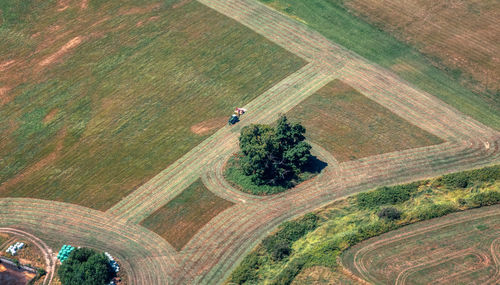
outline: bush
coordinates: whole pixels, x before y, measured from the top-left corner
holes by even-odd
[[[391,207],[386,207],[388,208],[384,208],[377,214],[379,218],[384,219],[391,221],[397,220],[400,219],[401,215],[401,213],[398,209]]]
[[[291,283],[300,272],[305,264],[307,259],[303,258],[296,258],[289,262],[287,265],[277,276],[271,283],[271,284],[282,285],[287,285]]]
[[[438,183],[441,183],[451,189],[456,188],[465,188],[470,186],[474,183],[487,182],[492,182],[500,179],[500,164],[495,166],[489,167],[467,171],[449,174],[445,175],[437,180]]]
[[[260,256],[254,251],[245,257],[241,263],[231,275],[231,282],[239,284],[242,284],[249,281],[253,281],[257,280],[257,271],[261,264]]]
[[[472,194],[467,200],[467,204],[468,204],[472,207],[479,207],[492,205],[500,203],[500,192],[491,190],[493,191],[488,191]]]
[[[286,257],[291,254],[292,250],[291,248],[293,243],[302,237],[309,232],[313,230],[317,227],[318,223],[319,217],[313,213],[308,213],[298,220],[286,222],[280,226],[278,232],[268,237],[263,240],[262,244],[266,250],[271,256],[275,260],[280,260]]]
[[[453,205],[449,204],[431,204],[423,207],[418,208],[415,215],[415,218],[419,220],[425,220],[434,218],[446,215],[455,211],[456,211],[455,207]]]
[[[408,184],[388,187],[381,187],[373,191],[361,193],[356,196],[358,205],[363,208],[375,208],[382,205],[390,204],[394,204],[401,203],[410,199],[412,194],[416,192],[421,184],[421,182],[416,182]]]

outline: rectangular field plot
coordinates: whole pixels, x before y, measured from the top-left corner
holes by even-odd
[[[304,65],[303,61],[238,23],[194,1],[91,1],[83,8],[78,1],[49,1],[34,5],[16,5],[17,1],[6,1],[7,8],[13,11],[0,29],[0,168],[0,197],[30,197],[74,203],[101,210],[108,208],[169,165],[226,123],[234,108],[245,104]]]
[[[347,251],[342,258],[344,264],[356,275],[376,284],[495,284],[499,279],[498,271],[500,252],[500,209],[499,205],[452,214],[443,217],[410,225],[368,240],[357,245]]]
[[[142,225],[158,234],[167,240],[176,250],[181,250],[188,241],[195,235],[197,231],[218,214],[227,208],[233,205],[233,203],[216,196],[206,189],[201,180],[197,180],[180,194],[168,203],[140,223]]]
[[[441,139],[411,124],[365,96],[341,81],[335,80],[323,88],[290,111],[288,115],[291,119],[301,122],[307,129],[306,136],[332,153],[335,158],[341,162],[378,154],[436,144],[441,143]]]

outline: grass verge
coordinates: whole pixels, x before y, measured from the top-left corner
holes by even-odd
[[[361,241],[412,223],[445,215],[453,212],[500,203],[500,165],[476,170],[456,173],[429,180],[420,181],[408,184],[381,188],[340,200],[311,214],[318,217],[315,227],[308,231],[303,231],[302,217],[292,223],[280,226],[277,231],[267,238],[246,256],[227,282],[241,284],[265,283],[270,284],[290,284],[302,270],[316,266],[326,267],[337,270],[337,259],[342,252]],[[274,246],[268,246],[264,241],[279,238],[285,239],[293,237],[288,245],[289,250],[282,250],[281,258],[273,258],[274,252],[285,247],[278,243]],[[391,208],[399,213],[399,217],[383,215],[382,210]],[[464,179],[468,182],[466,187],[456,186],[455,181]]]
[[[475,93],[461,85],[452,72],[448,73],[436,67],[424,56],[413,47],[398,40],[390,34],[370,24],[349,12],[342,0],[312,0],[308,1],[296,0],[260,0],[274,8],[300,20],[329,39],[392,71],[415,86],[437,97],[462,112],[500,131],[500,104],[498,96],[491,96],[484,92]]]

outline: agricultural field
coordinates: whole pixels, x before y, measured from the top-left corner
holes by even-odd
[[[499,280],[498,269],[500,265],[500,207],[494,206],[450,215],[433,220],[419,223],[379,236],[357,245],[347,251],[342,258],[343,264],[356,275],[363,277],[367,281],[378,284],[476,284],[496,284]]]
[[[461,72],[461,66],[454,67],[452,72],[447,72],[434,66],[432,62],[423,55],[414,47],[398,40],[392,35],[363,20],[348,9],[344,3],[348,4],[352,1],[334,0],[312,0],[308,1],[296,0],[259,0],[264,3],[284,13],[314,29],[333,42],[337,43],[379,65],[390,70],[413,85],[433,95],[462,112],[500,131],[500,97],[487,92],[473,91],[463,86],[455,75]],[[381,7],[389,6],[390,1],[369,1],[365,3],[376,3]],[[491,33],[496,33],[494,37],[489,39],[488,43],[496,44],[495,39],[498,35],[498,29],[491,28]],[[498,54],[498,46],[489,52]],[[498,73],[498,64],[493,63],[495,72]],[[404,2],[399,2],[399,6],[409,6]],[[487,27],[491,22],[489,21],[482,26]],[[456,17],[457,21],[463,17]],[[357,3],[366,1],[353,1]],[[406,33],[402,36],[406,39]],[[451,56],[447,54],[443,56]]]
[[[492,99],[500,93],[500,48],[498,44],[500,40],[500,32],[498,28],[498,12],[500,8],[500,2],[496,1],[482,0],[451,1],[409,1],[345,0],[345,5],[353,12],[359,14],[369,22],[387,31],[399,39],[414,46],[437,66],[450,72],[455,78],[470,84],[471,87],[479,92],[484,91],[489,92]]]
[[[364,96],[356,90],[340,80],[335,80],[330,83],[292,109],[287,114],[291,120],[300,122],[307,130],[306,137],[326,149],[340,162],[358,159],[364,157],[395,151],[443,143],[441,139],[420,129],[399,117],[382,106]]]
[[[75,203],[96,209],[105,210],[162,170],[225,124],[234,107],[245,104],[303,65],[304,61],[286,51],[241,25],[195,1],[145,1],[45,1],[41,4],[37,1],[3,1],[0,5],[3,20],[0,30],[2,40],[0,44],[0,88],[1,102],[0,115],[0,197],[31,197]]]
[[[461,77],[467,73],[463,65],[451,70],[427,55],[416,43],[391,34],[348,7],[348,0],[52,0],[0,0],[0,47],[0,231],[22,235],[39,247],[47,265],[46,283],[58,284],[56,252],[64,243],[108,252],[118,260],[127,284],[220,284],[224,282],[255,284],[355,284],[363,281],[338,263],[343,252],[365,240],[423,221],[486,206],[498,212],[500,189],[500,105],[497,97]],[[241,129],[251,124],[272,124],[283,114],[306,125],[313,153],[321,162],[321,170],[279,193],[258,196],[241,191],[223,173],[237,149]],[[248,109],[236,125],[227,125],[227,120],[236,106]],[[300,160],[304,148],[286,152],[287,159]],[[474,257],[465,256],[464,262],[476,266]],[[477,230],[492,230],[486,223]]]
[[[183,248],[201,227],[222,211],[234,204],[219,197],[208,191],[199,178],[195,183],[192,184],[176,197],[167,204],[156,211],[140,224],[155,232],[164,238],[175,248],[179,251]]]
[[[464,261],[477,270],[477,276],[488,277],[498,265],[498,257],[489,253],[493,240],[498,239],[499,230],[500,200],[500,165],[475,170],[455,173],[402,185],[386,186],[341,199],[296,219],[282,224],[276,231],[269,235],[247,255],[230,276],[227,283],[248,284],[306,284],[311,281],[315,284],[364,284],[366,276],[361,274],[371,274],[367,281],[377,284],[408,284],[395,282],[395,278],[402,269],[426,260],[426,256],[457,253],[457,258],[466,258],[462,260],[450,260],[452,265]],[[361,263],[357,262],[357,267],[345,261],[356,253],[349,248],[367,249]],[[469,246],[478,246],[472,257],[461,255]],[[372,242],[369,238],[379,236],[395,237],[392,241],[389,237],[380,243],[380,249],[376,248],[378,237]],[[447,274],[451,280],[455,273],[450,270],[431,273],[443,276]],[[316,222],[312,227],[305,217],[316,216]],[[384,209],[390,209],[396,214],[392,216],[382,214]],[[430,224],[442,225],[441,220],[446,221],[445,226],[433,227],[419,226]],[[414,255],[413,263],[405,263]],[[402,255],[396,255],[398,246]],[[466,218],[471,216],[476,217],[473,221]],[[357,272],[352,269],[361,268],[362,272]],[[470,279],[476,277],[471,271]],[[385,279],[379,276],[388,273]],[[480,210],[469,210],[483,206]],[[432,283],[432,279],[423,283]],[[303,230],[305,226],[309,225],[307,230]],[[368,251],[372,248],[378,249],[373,251]],[[486,264],[483,269],[481,262]],[[461,271],[464,267],[457,266]],[[347,270],[341,265],[347,265]]]

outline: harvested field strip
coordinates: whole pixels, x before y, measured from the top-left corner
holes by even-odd
[[[220,198],[211,193],[203,184],[200,179],[198,179],[172,200],[164,206],[153,213],[146,219],[141,222],[141,225],[155,232],[164,238],[174,247],[179,251],[196,233],[203,226],[214,217],[222,211],[233,205],[233,203]]]
[[[17,229],[29,231],[44,240],[55,249],[65,243],[82,246],[87,246],[108,251],[120,259],[124,268],[133,284],[163,284],[167,283],[176,269],[175,250],[159,236],[139,226],[126,225],[113,218],[106,216],[100,212],[70,204],[49,201],[30,199],[13,199],[5,198],[0,200],[0,227],[13,227]]]
[[[217,126],[200,135],[190,131],[191,126],[229,114],[235,106],[244,105],[307,63],[236,22],[192,0],[174,10],[171,6],[175,1],[117,1],[91,4],[83,13],[74,5],[55,15],[56,3],[32,6],[27,12],[35,18],[21,24],[7,27],[9,32],[24,35],[20,39],[9,37],[0,43],[0,64],[9,71],[0,73],[1,102],[8,101],[0,110],[1,147],[0,196],[41,198],[74,203],[101,210],[107,209],[172,163],[217,130]],[[59,146],[61,150],[49,160],[43,160]],[[24,171],[37,164],[43,166],[37,171]],[[156,16],[154,23],[136,24]],[[13,47],[11,41],[19,40],[20,48]],[[46,120],[53,110],[58,110],[50,120]],[[31,39],[34,32],[41,33]],[[129,13],[119,13],[120,8]],[[29,51],[30,46],[38,52]]]
[[[394,151],[414,148],[442,143],[442,140],[410,124],[376,103],[370,100],[348,85],[337,79],[321,89],[316,93],[289,111],[287,115],[291,119],[301,122],[307,128],[307,138],[318,143],[327,149],[341,162]]]
[[[177,276],[175,280],[180,283],[195,280],[199,283],[213,283],[220,282],[238,262],[246,251],[269,231],[285,220],[325,204],[342,196],[387,183],[398,183],[464,168],[488,164],[498,160],[498,134],[442,106],[441,101],[432,99],[425,102],[429,107],[418,103],[413,120],[428,119],[427,116],[435,115],[436,110],[445,112],[440,117],[451,116],[470,125],[464,135],[461,129],[457,128],[458,134],[453,134],[444,123],[436,124],[432,132],[438,135],[443,131],[450,138],[450,142],[434,146],[408,150],[369,157],[349,164],[343,163],[331,170],[331,174],[318,177],[314,182],[297,187],[289,192],[264,199],[254,203],[254,199],[245,199],[217,216],[201,229],[182,250],[181,255],[180,266],[189,272],[196,272],[197,279],[186,276]],[[224,165],[219,160],[224,158],[225,150],[234,148],[235,140],[227,145],[214,162],[218,166]],[[155,190],[167,196],[172,188],[166,187]],[[381,72],[376,80],[383,81],[388,74]],[[320,70],[329,70],[330,66],[327,64],[315,67]],[[405,104],[407,97],[401,94],[398,104]],[[238,15],[238,11],[225,11],[230,15]],[[208,164],[206,169],[216,168]],[[427,112],[428,108],[434,109],[432,113]],[[225,195],[232,190],[224,189]],[[418,91],[414,96],[423,96]],[[422,98],[433,98],[427,94]],[[218,3],[210,1],[211,6]],[[361,166],[359,173],[355,168]],[[391,110],[398,107],[392,105]],[[210,189],[216,193],[218,189]],[[337,62],[336,66],[343,66]]]
[[[342,258],[344,264],[356,274],[371,282],[378,283],[389,283],[402,284],[411,283],[416,281],[435,282],[439,279],[440,284],[455,284],[458,276],[461,282],[473,282],[487,283],[496,277],[495,273],[500,266],[497,259],[500,252],[496,252],[495,245],[499,237],[500,206],[493,206],[454,214],[439,218],[414,224],[382,235],[364,242],[347,251]],[[469,267],[455,266],[457,258],[466,258],[471,255],[475,260],[466,261],[472,263]],[[442,278],[445,271],[447,276],[446,281]],[[389,266],[389,264],[399,264],[399,266]]]
[[[161,207],[201,176],[205,166],[215,158],[227,154],[230,147],[236,143],[238,131],[246,124],[271,122],[277,117],[279,112],[288,110],[315,92],[334,78],[335,74],[327,75],[313,65],[309,64],[294,74],[273,87],[246,106],[249,111],[238,125],[231,127],[225,127],[199,145],[143,186],[109,210],[110,213],[135,222],[139,222],[157,209]],[[148,200],[143,199],[148,196]]]
[[[484,92],[475,93],[466,88],[457,80],[453,78],[454,74],[449,75],[433,66],[431,62],[411,47],[398,41],[390,35],[354,16],[343,6],[342,1],[312,0],[306,3],[298,0],[273,0],[265,2],[281,11],[298,17],[304,20],[310,28],[320,32],[323,36],[382,66],[391,70],[420,89],[432,94],[466,114],[498,130],[500,129],[499,103],[495,96]],[[265,10],[254,3],[246,0],[245,5],[248,14],[258,10],[259,14],[253,14],[255,19],[244,19],[248,22],[252,21],[258,22],[257,16],[264,17]],[[280,20],[273,25],[283,25],[289,33],[294,33],[294,29],[289,29],[290,22],[297,27],[306,25],[292,19]],[[300,34],[304,35],[307,30],[303,29]],[[401,68],[401,64],[405,65],[411,68]]]

